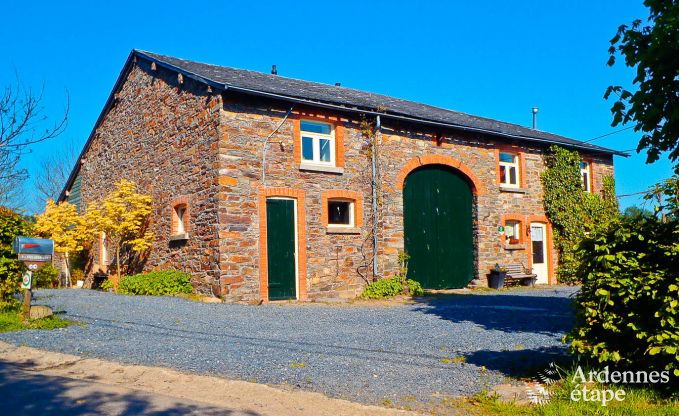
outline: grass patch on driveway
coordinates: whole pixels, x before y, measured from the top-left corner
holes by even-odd
[[[64,328],[70,325],[74,324],[74,322],[65,320],[57,316],[52,316],[44,318],[33,320],[25,324],[22,318],[20,309],[10,309],[6,310],[0,311],[0,332],[6,332],[23,330],[28,329],[40,329],[49,330],[53,329]]]

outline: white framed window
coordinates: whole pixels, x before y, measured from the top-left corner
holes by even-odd
[[[521,227],[521,223],[519,221],[507,220],[504,226],[505,230],[505,234],[507,243],[512,244],[516,244],[520,243],[521,239],[520,231]]]
[[[519,176],[521,173],[519,169],[519,158],[517,154],[504,152],[500,152],[499,157],[500,185],[504,187],[519,188]]]
[[[335,166],[335,138],[334,129],[332,124],[313,121],[300,120],[301,150],[301,158],[303,163],[320,165]]]
[[[591,171],[589,162],[581,161],[580,164],[580,173],[582,181],[584,192],[591,192]]]
[[[327,204],[328,222],[328,227],[355,227],[355,212],[354,201],[343,199],[329,199]]]

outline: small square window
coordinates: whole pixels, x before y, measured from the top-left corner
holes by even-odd
[[[504,226],[506,239],[509,244],[519,244],[521,240],[520,229],[520,221],[506,221]]]
[[[519,157],[515,154],[503,152],[500,152],[499,157],[500,186],[519,188]]]
[[[354,205],[353,201],[339,200],[328,200],[328,226],[350,227],[354,227]]]
[[[302,160],[307,163],[328,166],[335,166],[335,139],[333,126],[331,124],[301,120],[300,122],[301,138],[301,148]]]

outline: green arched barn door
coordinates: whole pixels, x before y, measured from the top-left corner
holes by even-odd
[[[472,191],[466,179],[445,166],[437,165],[428,165],[411,172],[406,178],[403,193],[405,251],[410,257],[408,264],[408,277],[421,283],[425,289],[464,288],[473,277]]]

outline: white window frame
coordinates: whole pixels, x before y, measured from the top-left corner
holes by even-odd
[[[327,218],[328,222],[327,226],[333,228],[351,228],[355,227],[355,200],[348,199],[342,198],[330,198],[327,200],[327,204],[325,208],[327,213]],[[330,202],[344,202],[349,204],[349,224],[331,224],[330,221],[331,216],[330,213]]]
[[[515,153],[500,151],[498,155],[498,161],[500,169],[503,167],[505,168],[505,181],[503,181],[500,175],[500,186],[508,188],[519,188],[521,182],[520,180],[522,173],[520,170],[519,155]],[[507,154],[513,156],[513,162],[506,162],[502,161],[502,154]],[[510,177],[511,179],[510,170],[512,168],[514,168],[516,172],[515,178],[517,183],[510,183]]]
[[[506,220],[504,225],[505,231],[505,238],[508,245],[509,241],[513,238],[517,240],[521,243],[521,222],[516,220]],[[513,229],[513,237],[510,237],[507,232],[509,229]]]
[[[311,120],[302,119],[300,122],[300,156],[302,164],[308,165],[327,166],[336,167],[336,152],[335,127],[333,124]],[[302,130],[303,123],[322,124],[330,127],[330,134],[310,132]],[[320,139],[329,140],[330,152],[330,161],[321,161],[320,143]],[[304,158],[304,137],[312,138],[312,160],[304,159]]]
[[[586,192],[591,193],[591,179],[592,181],[591,164],[586,161],[582,161],[580,165],[580,171],[581,181],[583,185],[583,190]],[[585,175],[587,175],[587,179],[585,181]],[[585,165],[584,167],[581,165]]]

